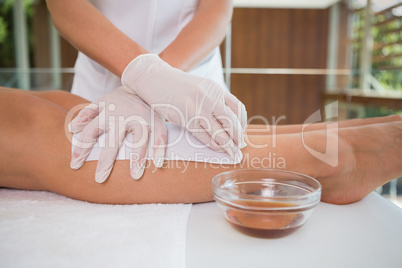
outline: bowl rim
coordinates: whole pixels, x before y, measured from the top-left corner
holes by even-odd
[[[257,207],[242,205],[240,204],[227,201],[217,196],[214,196],[214,200],[218,203],[219,203],[228,207],[234,208],[240,210],[248,211],[261,212],[272,212],[279,211],[292,212],[296,212],[308,210],[312,209],[317,206],[320,202],[320,200],[314,200],[314,202],[309,203],[305,204],[297,205],[286,207]]]
[[[257,201],[278,202],[291,201],[295,201],[303,199],[307,199],[311,197],[316,196],[317,194],[321,197],[322,186],[319,181],[312,177],[311,176],[296,172],[287,170],[275,169],[238,169],[236,170],[232,170],[223,172],[218,174],[213,177],[211,183],[213,196],[219,198],[220,201],[229,204],[229,205],[239,207],[239,205],[228,200],[224,199],[216,193],[216,189],[217,190],[230,194],[234,194],[230,190],[219,187],[216,182],[218,176],[226,175],[226,174],[238,172],[247,172],[247,171],[251,172],[258,171],[277,172],[291,174],[300,176],[308,179],[317,184],[318,188],[306,194],[301,195],[297,195],[278,197],[266,197]],[[289,207],[281,207],[281,209],[293,209],[297,207],[304,206],[309,206],[311,205],[320,201],[320,197],[317,202],[315,201],[307,204],[301,205],[297,205]],[[251,198],[247,198],[247,195],[242,195],[239,200],[256,200]],[[269,210],[273,209],[271,207]]]

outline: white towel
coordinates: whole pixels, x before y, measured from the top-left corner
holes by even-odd
[[[55,194],[47,192],[0,189],[0,267],[133,267],[172,267],[176,268],[185,267],[185,256],[187,224],[191,205],[187,204],[113,205],[105,205],[95,204],[74,200]]]

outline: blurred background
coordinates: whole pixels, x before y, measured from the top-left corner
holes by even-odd
[[[314,112],[323,108],[327,104],[338,101],[338,108],[336,120],[379,116],[402,113],[402,4],[401,0],[243,0],[234,0],[234,11],[232,23],[221,46],[225,80],[231,91],[246,105],[249,117],[254,117],[253,123],[264,123],[261,118],[267,119],[268,123],[289,124],[303,123]],[[44,0],[0,0],[0,85],[30,90],[46,90],[53,89],[70,90],[74,74],[74,67],[77,51],[59,35],[53,25]],[[402,199],[398,199],[398,193],[402,195],[402,185],[395,180],[377,190],[397,204],[402,204]],[[323,118],[333,116],[323,114]]]

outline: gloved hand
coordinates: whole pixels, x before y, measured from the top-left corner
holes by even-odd
[[[158,113],[163,117],[172,122],[178,124],[187,129],[204,144],[217,151],[226,151],[234,160],[240,149],[246,146],[244,139],[244,132],[247,119],[245,107],[238,99],[212,80],[189,74],[172,67],[154,54],[144,54],[137,57],[131,62],[127,66],[122,75],[122,84],[128,91],[136,93]]]
[[[154,118],[151,125],[151,112],[150,108],[138,95],[130,93],[122,87],[118,88],[82,109],[78,115],[69,125],[70,132],[75,133],[81,132],[78,145],[73,150],[72,160],[70,166],[74,169],[79,169],[84,163],[92,148],[100,135],[106,132],[108,133],[105,146],[102,150],[99,158],[95,176],[95,180],[99,183],[104,182],[109,176],[120,147],[125,137],[129,132],[133,137],[133,150],[132,159],[130,159],[130,170],[131,176],[135,179],[139,179],[142,175],[144,171],[148,148],[150,131],[153,132],[152,138],[154,138],[154,160],[155,166],[162,167],[167,141],[167,133],[164,121],[158,114],[154,113]]]

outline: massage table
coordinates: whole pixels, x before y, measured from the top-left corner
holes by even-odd
[[[346,205],[333,205],[321,202],[316,208],[308,222],[300,229],[287,237],[276,239],[261,239],[247,236],[237,231],[224,220],[216,203],[193,204],[188,224],[186,258],[187,268],[255,267],[324,268],[357,268],[402,267],[402,209],[398,207],[378,194],[374,192],[357,203]]]
[[[402,210],[376,193],[372,193],[359,202],[348,205],[332,205],[320,202],[305,226],[287,237],[276,239],[261,239],[247,236],[233,229],[223,218],[215,202],[186,205],[98,205],[70,199],[53,193],[4,189],[0,189],[0,267],[148,267],[152,268],[243,267],[313,267],[322,268],[341,267],[346,268],[402,267]]]

